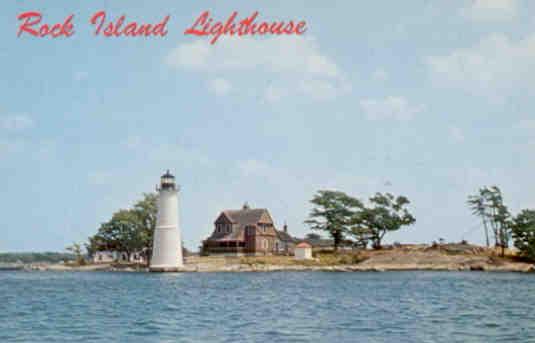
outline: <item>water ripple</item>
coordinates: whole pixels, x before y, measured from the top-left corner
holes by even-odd
[[[535,339],[534,275],[507,273],[460,273],[426,272],[360,273],[246,273],[176,274],[108,273],[0,272],[0,342],[71,342],[127,342],[132,341],[155,342],[247,342],[266,341],[319,342],[454,342],[531,341]]]

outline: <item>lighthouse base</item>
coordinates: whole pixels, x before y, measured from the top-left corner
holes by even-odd
[[[182,267],[170,266],[153,266],[149,267],[149,269],[150,272],[156,272],[160,273],[167,272],[179,272],[183,271],[183,268]]]

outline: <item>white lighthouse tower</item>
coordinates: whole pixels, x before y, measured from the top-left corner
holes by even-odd
[[[178,189],[175,183],[175,178],[168,170],[161,178],[160,185],[158,189],[159,194],[158,201],[158,215],[153,240],[153,248],[152,257],[150,263],[150,271],[161,272],[176,271],[183,266],[183,262],[181,236],[179,225],[178,208]]]

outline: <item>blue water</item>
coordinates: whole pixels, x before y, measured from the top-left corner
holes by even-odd
[[[522,342],[535,341],[535,275],[511,273],[445,272],[330,273],[326,272],[236,273],[196,273],[174,274],[87,272],[0,272],[0,342],[22,341],[27,342],[247,342],[273,341],[320,342]]]

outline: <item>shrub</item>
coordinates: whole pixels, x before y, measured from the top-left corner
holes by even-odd
[[[515,247],[518,249],[521,256],[528,259],[535,260],[535,210],[523,210],[513,219],[512,232]]]

